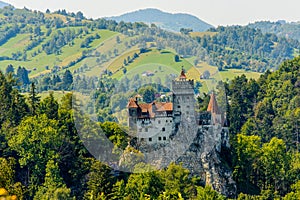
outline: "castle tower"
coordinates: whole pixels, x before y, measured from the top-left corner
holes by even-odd
[[[194,81],[192,80],[188,80],[186,76],[183,68],[182,67],[181,73],[178,79],[172,81],[173,99],[173,115],[175,128],[177,128],[181,121],[181,119],[188,119],[192,117],[195,117],[195,112],[194,85]]]
[[[133,98],[130,98],[130,99],[127,105],[128,111],[128,127],[130,127],[132,129],[136,129],[136,125],[138,113],[139,112],[138,99],[137,97]]]
[[[210,96],[210,101],[208,106],[207,111],[211,113],[211,123],[212,125],[216,125],[218,124],[223,125],[223,121],[222,114],[218,106],[215,95],[213,92]]]

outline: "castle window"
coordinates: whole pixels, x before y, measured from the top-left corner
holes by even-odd
[[[160,122],[162,121],[158,120],[158,124],[162,123]]]
[[[145,128],[145,132],[148,132],[148,128]]]
[[[162,138],[160,137],[158,137],[158,139],[160,142]]]
[[[152,138],[149,138],[149,142],[153,141],[152,140]]]
[[[169,120],[166,120],[166,124],[168,121]]]
[[[165,128],[163,126],[162,131],[165,131]]]
[[[166,140],[166,137],[164,135],[163,140]]]
[[[180,105],[178,105],[177,108],[180,108]]]
[[[187,107],[188,108],[190,108],[189,104]]]
[[[141,138],[141,141],[144,141],[144,138]]]
[[[172,122],[172,120],[169,121]]]

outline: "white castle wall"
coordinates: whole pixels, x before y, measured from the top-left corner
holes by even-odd
[[[138,119],[137,122],[137,135],[138,139],[140,142],[144,142],[148,144],[161,143],[165,143],[169,141],[169,137],[172,132],[173,117],[171,116],[159,116],[161,117],[156,117],[152,119]]]

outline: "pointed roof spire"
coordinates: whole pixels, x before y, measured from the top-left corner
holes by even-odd
[[[181,80],[185,80],[186,78],[186,77],[183,66],[182,67],[181,73],[179,79]]]
[[[130,99],[127,105],[128,108],[138,108],[137,101],[136,102],[134,98],[130,98]]]
[[[207,111],[212,113],[215,114],[221,114],[221,113],[218,107],[214,92],[212,92],[212,94],[210,96],[210,101],[208,106]]]

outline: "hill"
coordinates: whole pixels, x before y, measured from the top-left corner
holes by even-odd
[[[249,24],[248,26],[252,28],[259,29],[264,33],[273,33],[277,35],[277,36],[291,38],[296,39],[300,41],[300,22],[294,22],[288,23],[283,20],[275,22],[266,21],[262,21]]]
[[[7,2],[0,1],[0,9],[10,5],[11,4],[5,3]]]
[[[127,22],[143,22],[147,24],[149,24],[153,23],[162,28],[168,30],[178,32],[180,31],[180,28],[189,28],[194,30],[192,31],[198,31],[200,32],[205,31],[213,26],[207,23],[192,15],[188,14],[176,13],[178,14],[173,14],[161,11],[157,9],[156,9],[148,8],[150,9],[145,9],[132,12],[124,14],[119,16],[107,18],[110,19],[115,20],[118,22],[122,21]]]
[[[68,13],[64,10],[50,13],[34,12],[25,8],[20,9],[5,8],[0,11],[0,16],[5,19],[0,29],[0,71],[14,71],[17,77],[22,77],[23,68],[25,68],[30,78],[43,86],[41,90],[49,90],[50,86],[52,90],[68,89],[61,86],[60,81],[50,84],[48,80],[58,77],[62,78],[67,68],[75,76],[92,78],[104,75],[120,80],[125,76],[132,78],[136,74],[143,78],[148,78],[148,81],[159,79],[164,82],[172,77],[166,75],[178,74],[182,65],[187,71],[188,77],[201,82],[203,91],[208,91],[208,85],[212,85],[220,80],[230,80],[239,75],[245,74],[249,78],[257,78],[263,71],[276,69],[282,61],[299,55],[300,46],[298,41],[277,36],[273,34],[265,34],[258,30],[244,26],[235,26],[212,28],[205,32],[197,32],[185,33],[171,32],[154,26],[150,27],[143,23],[117,22],[113,20],[99,19],[89,20],[79,13]],[[208,72],[210,73],[210,77],[204,79],[199,77]],[[8,69],[8,65],[12,64],[13,68]],[[146,73],[154,75],[148,77]],[[23,80],[28,83],[28,79]]]

